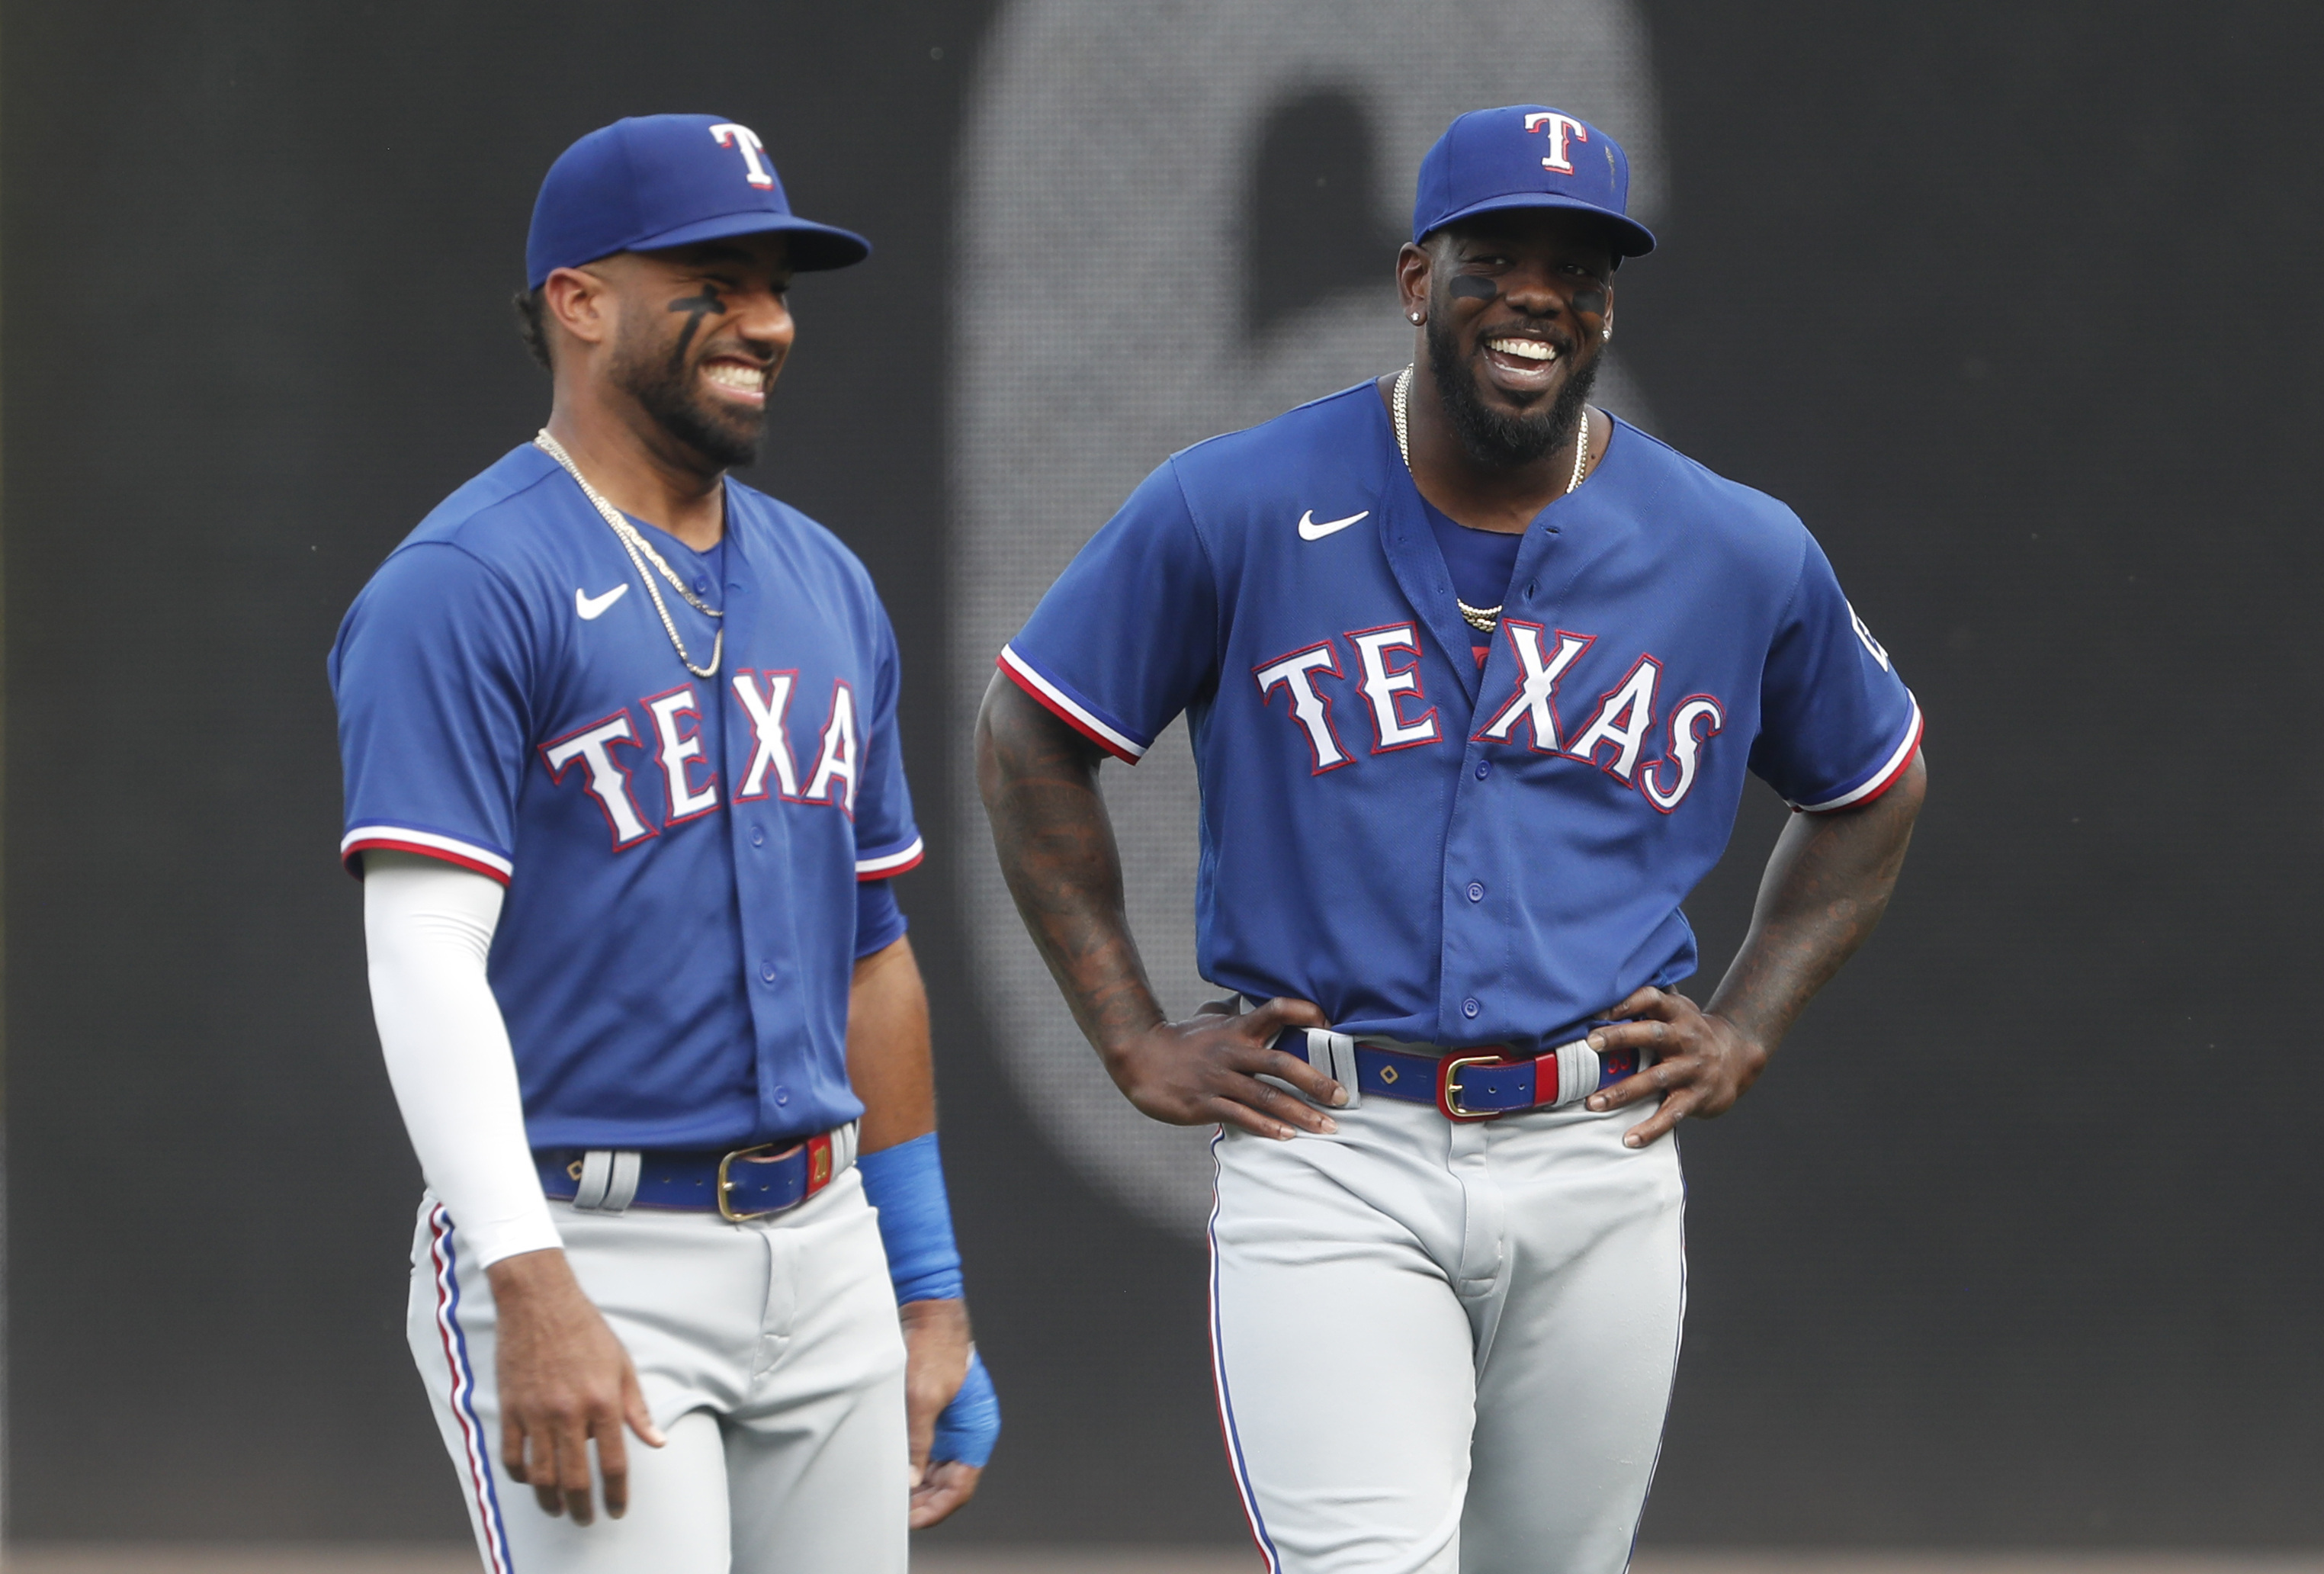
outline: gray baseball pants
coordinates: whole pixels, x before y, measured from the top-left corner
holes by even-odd
[[[788,1213],[735,1225],[713,1214],[636,1208],[613,1216],[551,1203],[576,1275],[632,1358],[650,1412],[669,1440],[659,1450],[629,1436],[630,1510],[617,1522],[600,1513],[587,1528],[549,1514],[502,1468],[493,1297],[447,1213],[430,1197],[423,1199],[414,1246],[407,1334],[459,1479],[486,1571],[503,1574],[903,1574],[908,1560],[908,1463],[901,1332],[875,1217],[852,1169]]]
[[[1655,1467],[1678,1352],[1684,1300],[1683,1188],[1674,1141],[1630,1151],[1619,1140],[1652,1106],[1595,1116],[1579,1106],[1457,1125],[1432,1107],[1365,1097],[1360,1108],[1333,1112],[1340,1133],[1280,1142],[1227,1129],[1215,1144],[1218,1192],[1212,1229],[1213,1362],[1231,1465],[1270,1574],[1618,1574],[1625,1569]]]

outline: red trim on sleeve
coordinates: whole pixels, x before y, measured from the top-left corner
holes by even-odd
[[[1846,803],[1831,809],[1807,809],[1800,811],[1811,813],[1826,813],[1861,808],[1877,800],[1899,782],[1920,755],[1922,719],[1916,715],[1914,722],[1914,735],[1907,750],[1897,764],[1885,776]]]
[[[1913,750],[1896,768],[1851,807],[1859,807],[1876,801],[1898,782],[1919,756],[1920,750],[1917,738]]]
[[[1918,755],[1924,726],[1924,715],[1914,699],[1907,729],[1895,751],[1877,776],[1833,799],[1815,803],[1794,803],[1792,807],[1796,812],[1826,813],[1858,807],[1880,796],[1900,779]]]
[[[996,659],[996,666],[1024,692],[1077,732],[1115,757],[1133,765],[1139,763],[1140,756],[1126,750],[1096,731],[1043,691],[1030,680],[1004,659]]]
[[[343,850],[343,865],[351,875],[360,880],[363,875],[359,855],[366,849],[385,849],[419,855],[447,863],[462,868],[487,875],[505,886],[511,882],[509,874],[484,863],[440,847],[384,838],[375,838],[356,841]]]
[[[869,870],[859,870],[856,876],[858,883],[870,883],[890,878],[910,871],[919,866],[925,860],[925,847],[914,848],[908,860],[893,866]]]

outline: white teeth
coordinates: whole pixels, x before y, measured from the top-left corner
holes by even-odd
[[[706,375],[709,379],[724,386],[752,392],[761,391],[764,386],[764,374],[760,369],[734,363],[716,362],[706,366]]]
[[[1546,363],[1554,359],[1557,352],[1554,346],[1544,342],[1523,338],[1500,338],[1489,341],[1489,347],[1496,351],[1513,356],[1518,358]]]

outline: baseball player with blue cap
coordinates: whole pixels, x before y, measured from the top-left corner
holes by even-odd
[[[922,857],[898,737],[899,656],[889,620],[861,562],[818,523],[726,475],[758,453],[770,389],[793,347],[792,276],[863,260],[862,237],[795,216],[759,136],[721,116],[628,118],[581,138],[549,170],[534,210],[520,324],[555,385],[549,425],[452,494],[389,556],[346,615],[330,660],[346,775],[345,862],[363,877],[372,995],[389,1072],[427,1182],[415,1241],[408,1329],[488,1569],[685,1574],[905,1569],[908,1526],[940,1521],[972,1495],[1000,1427],[996,1398],[973,1350],[936,1142],[927,998],[890,881]]]
[[[1412,365],[1167,459],[1074,559],[1001,658],[977,728],[979,780],[1011,891],[1081,1025],[1127,1097],[1157,1120],[1218,1125],[1210,1302],[1217,1390],[1232,1473],[1268,1569],[1290,1574],[1609,1574],[1625,1568],[1652,1477],[1678,1353],[1685,1285],[1677,1123],[1722,1114],[1754,1081],[1807,1001],[1869,934],[1887,904],[1924,791],[1919,708],[1796,515],[1588,403],[1613,327],[1616,267],[1655,241],[1627,211],[1628,162],[1606,130],[1554,107],[1525,104],[1462,115],[1426,155],[1396,278],[1414,337]],[[1177,1022],[1157,1005],[1124,921],[1120,867],[1097,776],[1107,755],[1133,764],[1183,712],[1201,784],[1198,960],[1225,997]],[[1697,959],[1682,903],[1728,844],[1748,773],[1799,810],[1773,850],[1749,935],[1704,1008],[1675,990]]]

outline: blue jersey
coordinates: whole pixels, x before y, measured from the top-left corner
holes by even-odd
[[[1800,808],[1826,810],[1868,801],[1903,773],[1918,747],[1920,712],[1887,656],[1850,609],[1821,551],[1792,512],[1621,423],[1584,485],[1545,508],[1522,538],[1499,628],[1488,642],[1461,618],[1443,557],[1373,384],[1369,383],[1172,457],[1074,560],[1001,656],[1002,669],[1036,699],[1115,755],[1134,762],[1175,715],[1187,714],[1203,794],[1196,920],[1203,977],[1250,995],[1311,998],[1343,1030],[1453,1045],[1507,1044],[1530,1053],[1563,1041],[1642,985],[1672,983],[1694,970],[1697,948],[1679,905],[1724,850],[1748,769]]]
[[[330,660],[346,777],[345,858],[382,847],[436,856],[505,882],[507,896],[490,956],[490,979],[512,1039],[530,1143],[537,1147],[690,1148],[741,1145],[826,1130],[862,1113],[846,1078],[844,1047],[852,967],[858,951],[858,884],[910,868],[921,856],[897,738],[898,660],[892,631],[865,569],[831,534],[796,510],[730,479],[724,541],[707,555],[641,526],[700,600],[724,611],[724,662],[708,680],[684,668],[622,545],[575,483],[544,452],[519,447],[440,505],[383,564],[346,615]],[[695,662],[706,665],[716,625],[657,581]]]

